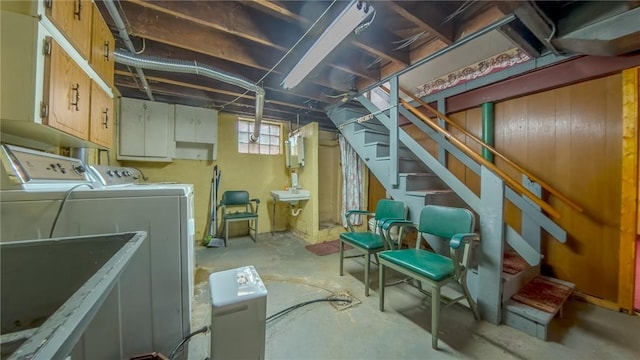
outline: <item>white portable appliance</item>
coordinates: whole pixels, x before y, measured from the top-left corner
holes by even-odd
[[[129,357],[154,351],[169,355],[174,346],[191,332],[191,305],[194,293],[194,251],[193,186],[189,184],[153,184],[139,183],[142,174],[134,168],[103,166],[89,167],[78,160],[2,144],[2,190],[0,198],[0,214],[1,218],[0,241],[12,241],[71,236],[101,234],[142,230],[147,232],[147,246],[138,252],[121,284],[126,290],[121,292],[120,302],[124,303],[121,324],[123,335],[123,354]],[[176,358],[187,359],[187,346]]]
[[[245,266],[240,268],[223,271],[210,274],[209,279],[210,292],[212,304],[211,335],[210,355],[212,360],[234,359],[255,360],[264,360],[265,348],[266,306],[267,290],[259,275],[253,266]]]

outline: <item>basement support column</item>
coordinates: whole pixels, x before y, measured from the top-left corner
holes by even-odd
[[[501,280],[505,234],[504,215],[504,206],[505,186],[503,180],[483,165],[480,172],[481,178],[481,193],[479,217],[480,225],[480,259],[477,272],[479,277],[477,303],[482,319],[494,324],[500,324],[501,320],[502,280]]]
[[[486,144],[492,147],[494,146],[494,133],[495,129],[494,120],[494,103],[490,102],[482,103],[482,141]],[[493,163],[494,161],[494,155],[487,149],[483,147],[482,150],[482,154],[483,158]]]
[[[393,188],[397,188],[399,184],[398,150],[399,146],[398,134],[399,114],[399,84],[397,76],[393,76],[389,81],[390,85],[390,115],[389,138],[389,154],[390,158],[389,169],[389,178],[390,184]]]

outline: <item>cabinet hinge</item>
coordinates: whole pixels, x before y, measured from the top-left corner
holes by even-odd
[[[44,40],[43,49],[43,54],[46,55],[51,55],[51,47],[52,49],[51,39],[46,39]]]
[[[45,7],[50,8],[52,8],[52,0],[44,0],[44,3]]]
[[[48,117],[49,113],[49,106],[45,103],[41,103],[40,112],[40,114],[41,118],[45,118]]]

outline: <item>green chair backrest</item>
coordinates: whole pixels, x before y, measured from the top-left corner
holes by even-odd
[[[226,191],[223,193],[221,201],[220,200],[221,205],[242,205],[249,204],[250,200],[249,199],[249,195],[247,191],[239,190],[235,190],[233,191]]]
[[[429,234],[448,239],[450,239],[456,234],[474,232],[475,223],[475,218],[472,212],[467,209],[432,205],[427,205],[421,211],[418,229],[420,232]]]
[[[405,204],[401,201],[386,199],[382,199],[377,202],[375,213],[375,220],[386,219],[406,219],[406,211]]]

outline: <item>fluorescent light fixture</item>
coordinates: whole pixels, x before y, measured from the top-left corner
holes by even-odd
[[[343,40],[353,31],[355,30],[362,21],[375,11],[372,6],[361,1],[352,0],[349,4],[327,28],[305,54],[302,58],[285,78],[282,84],[285,89],[290,89],[295,87]]]

